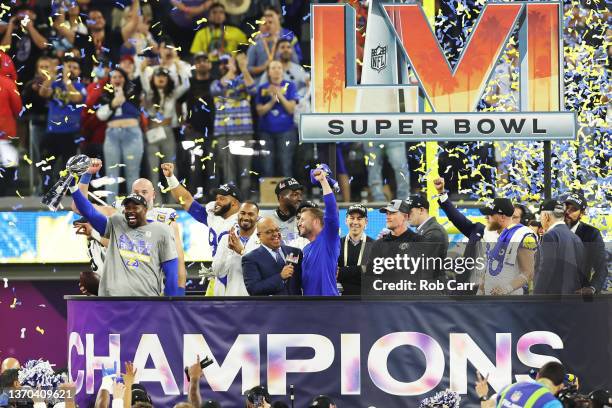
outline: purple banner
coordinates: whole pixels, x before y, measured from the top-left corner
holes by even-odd
[[[188,385],[182,369],[194,363],[197,354],[211,357],[215,363],[205,369],[201,386],[203,398],[219,400],[224,406],[244,406],[243,392],[255,385],[266,384],[274,400],[288,401],[289,384],[295,384],[297,407],[304,407],[312,396],[328,393],[341,406],[387,408],[417,406],[419,401],[435,392],[450,388],[463,394],[463,406],[478,406],[473,387],[476,369],[488,376],[490,385],[495,391],[514,381],[524,379],[530,367],[538,367],[551,360],[558,359],[580,378],[581,389],[612,388],[610,375],[612,324],[609,318],[612,311],[612,297],[599,297],[589,302],[577,297],[563,298],[520,297],[515,299],[442,299],[366,301],[349,299],[289,300],[271,299],[219,300],[204,298],[176,301],[160,300],[70,299],[68,303],[69,366],[72,379],[77,382],[80,406],[90,406],[100,385],[102,367],[133,360],[138,372],[136,380],[146,387],[156,406],[168,407],[187,398]]]

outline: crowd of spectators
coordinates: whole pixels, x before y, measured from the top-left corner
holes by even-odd
[[[159,177],[159,164],[165,160],[178,162],[178,175],[191,187],[206,192],[220,183],[235,182],[245,197],[258,198],[261,177],[296,177],[304,184],[303,170],[329,157],[326,145],[298,144],[297,126],[299,114],[310,111],[308,36],[308,2],[295,1],[286,6],[275,0],[257,1],[240,10],[208,0],[147,2],[124,0],[115,3],[92,0],[16,0],[0,11],[0,50],[2,77],[8,76],[12,85],[3,78],[1,111],[4,121],[0,125],[0,164],[3,169],[0,196],[16,194],[30,178],[31,193],[40,195],[50,188],[62,171],[68,158],[78,152],[105,160],[103,174],[113,179],[103,188],[111,197],[126,190],[137,177],[148,177],[160,193],[164,187]],[[417,170],[422,152],[413,144],[400,143],[386,147],[387,166],[380,146],[370,143],[346,143],[338,145],[337,164],[343,201],[356,201],[370,196],[374,201],[385,201],[395,195],[405,197],[422,186]],[[18,174],[18,162],[25,156],[32,174]],[[360,2],[352,2],[353,7],[364,10]],[[481,154],[491,155],[485,148]]]

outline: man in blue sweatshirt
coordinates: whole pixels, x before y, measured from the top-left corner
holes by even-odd
[[[302,210],[298,225],[299,235],[311,241],[303,248],[302,275],[303,296],[339,296],[336,281],[337,264],[340,248],[339,225],[339,217],[334,194],[327,179],[327,175],[322,169],[316,169],[313,174],[314,178],[322,185],[325,208],[324,214],[319,208],[306,208]]]

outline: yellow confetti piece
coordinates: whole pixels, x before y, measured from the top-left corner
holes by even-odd
[[[155,155],[161,159],[163,159],[165,156],[160,152],[156,152]],[[155,171],[159,170],[156,167]]]
[[[32,164],[32,160],[29,159],[27,155],[28,154],[24,154],[23,157],[24,161],[25,161],[30,165]]]
[[[183,197],[179,197],[179,203],[182,205],[186,204],[185,203],[185,199],[184,201]]]
[[[193,141],[197,144],[198,143],[202,143],[204,142],[204,138],[198,138],[200,139],[196,139]]]
[[[16,190],[16,192],[17,196],[21,199],[24,199],[24,197],[20,194],[18,190]]]
[[[203,18],[200,19],[195,22],[198,24],[198,25],[202,23],[206,23],[208,21],[207,19],[203,17]]]
[[[68,172],[68,171],[64,169],[65,170],[60,171],[60,177],[64,177],[67,176]]]
[[[9,307],[13,309],[15,308],[17,303],[17,299],[15,298],[13,298],[13,302]]]
[[[38,326],[36,326],[36,331],[42,334],[43,336],[45,332],[46,331]]]

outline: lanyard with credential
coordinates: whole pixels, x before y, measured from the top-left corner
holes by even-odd
[[[357,262],[357,266],[361,265],[361,263],[365,247],[366,238],[366,234],[362,234],[360,251],[359,254]],[[344,250],[344,266],[347,266],[348,256],[348,242],[351,238],[347,235],[345,239]]]

